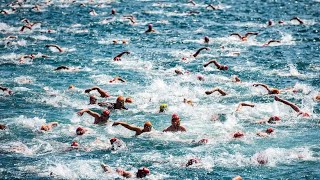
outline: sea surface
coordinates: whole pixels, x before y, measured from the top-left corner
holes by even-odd
[[[320,87],[320,1],[316,0],[247,0],[195,1],[195,5],[186,0],[165,0],[161,1],[143,0],[93,0],[89,1],[55,0],[29,0],[9,5],[14,1],[1,0],[0,8],[9,14],[0,13],[0,85],[12,89],[13,95],[0,91],[0,124],[6,124],[8,129],[0,131],[0,179],[121,179],[116,173],[104,173],[99,164],[104,163],[115,169],[119,167],[134,173],[141,167],[148,167],[151,172],[147,179],[231,179],[239,174],[245,179],[320,179],[320,127],[319,123],[320,104],[315,99]],[[118,96],[131,97],[134,103],[127,103],[128,110],[111,111],[110,122],[103,126],[93,124],[94,119],[87,114],[80,117],[76,113],[85,107],[99,113],[104,109],[96,105],[89,105],[89,94],[83,91],[94,86],[99,86],[110,94],[111,98],[101,98],[95,90],[89,93],[98,97],[99,102],[114,102]],[[282,90],[278,96],[294,103],[312,115],[308,119],[300,116],[288,106],[274,100],[274,95],[269,95],[263,87],[254,87],[253,83],[263,83]],[[122,121],[142,128],[145,121],[152,121],[153,130],[136,137],[134,132],[120,126],[112,127],[113,121]],[[188,130],[184,133],[163,133],[162,130],[171,125],[171,116],[174,112],[179,114],[183,126]],[[116,137],[125,142],[126,148],[111,151],[109,139]],[[226,71],[219,71],[213,64],[204,68],[203,64],[214,59],[230,68]],[[257,120],[266,119],[275,114],[282,119],[276,124],[256,124]],[[40,131],[40,125],[58,121],[58,126],[47,132]],[[239,33],[243,35],[248,32],[258,32],[258,36],[250,36],[246,42],[230,33]],[[227,92],[227,96],[222,96],[217,92],[207,96],[204,92],[218,87]],[[272,127],[275,131],[267,137],[260,137],[255,134]],[[76,136],[75,129],[80,126],[90,130],[82,136]],[[35,25],[21,32],[24,17]],[[236,111],[239,102],[253,103],[255,107],[243,107],[240,111]],[[184,166],[192,158],[200,159],[200,163],[188,167]],[[168,105],[168,111],[159,114],[159,106],[164,103]],[[113,61],[114,57],[124,51],[131,52],[122,56],[121,61]],[[70,143],[77,140],[81,148],[70,150]],[[125,83],[117,82],[109,83],[117,75],[125,79]],[[75,70],[53,71],[60,66],[67,66]],[[233,133],[240,131],[244,133],[243,138],[233,138]],[[152,24],[156,32],[146,33],[148,24]],[[205,137],[209,143],[201,145],[194,143]],[[208,46],[196,58],[192,56],[197,50]],[[63,52],[53,47],[47,48],[47,44],[55,44],[61,47]],[[193,100],[193,106],[183,102],[184,98]],[[123,16],[132,14],[135,24]],[[268,162],[262,165],[256,160],[262,157]],[[270,40],[280,40],[267,46],[262,46]],[[241,83],[232,82],[235,75],[241,79]],[[296,20],[291,20],[295,15],[305,23],[301,24]],[[35,58],[20,58],[34,53]],[[204,42],[204,36],[209,36],[209,43]],[[182,75],[175,74],[175,70],[183,71]],[[208,4],[218,6],[215,11]],[[267,26],[270,18],[273,22],[272,26]],[[116,15],[111,14],[112,9],[116,9]],[[75,88],[67,89],[72,84]],[[200,82],[199,77],[205,78]]]

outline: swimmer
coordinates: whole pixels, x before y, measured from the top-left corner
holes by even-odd
[[[111,150],[115,151],[121,149],[125,148],[126,147],[125,143],[121,140],[117,138],[111,138],[110,140],[111,146],[112,144]]]
[[[114,122],[112,126],[122,125],[124,127],[132,131],[135,131],[136,132],[135,136],[137,136],[141,134],[146,132],[150,132],[152,129],[152,125],[150,121],[146,121],[143,128],[134,126],[132,125],[130,125],[124,122]]]
[[[138,170],[136,174],[136,178],[143,178],[150,174],[150,170],[148,168],[144,167],[143,167],[139,169]],[[132,178],[134,177],[132,173],[128,171],[126,171],[120,168],[117,168],[116,171],[117,174],[126,178]],[[107,165],[103,164],[101,164],[102,169],[103,167],[104,172],[109,173],[113,173],[113,172],[112,168]]]
[[[304,22],[298,17],[292,17],[294,18],[290,19],[290,21],[295,20],[296,20],[300,23],[298,24],[304,24]]]
[[[115,15],[116,14],[116,10],[114,9],[111,10],[111,15]]]
[[[13,91],[7,87],[0,86],[0,90],[3,90],[1,91],[6,92],[10,95],[14,94],[13,93]]]
[[[212,60],[208,62],[203,65],[205,67],[206,67],[212,63],[214,63],[214,65],[218,68],[216,69],[223,70],[228,70],[228,66],[226,65],[220,65],[216,60]]]
[[[258,132],[257,135],[261,137],[266,137],[268,136],[273,132],[275,131],[271,128],[267,128],[267,130],[266,131]]]
[[[47,47],[52,47],[56,48],[59,52],[63,52],[63,49],[57,45],[53,44],[48,44],[44,46]]]
[[[241,102],[241,104],[240,102],[236,110],[236,111],[240,111],[241,110],[243,106],[248,106],[253,108],[254,107],[256,106],[253,104],[245,103]]]
[[[263,165],[268,163],[268,158],[266,154],[267,153],[262,152],[264,153],[258,153],[256,159],[259,164]]]
[[[320,101],[320,94],[316,95],[318,96],[315,96],[315,99],[314,97],[315,101]]]
[[[206,94],[209,95],[217,91],[222,95],[220,96],[226,96],[227,94],[227,93],[219,88],[214,88],[213,90],[209,91],[205,91]]]
[[[186,104],[193,106],[194,106],[193,101],[190,99],[188,99],[184,98],[183,102]]]
[[[244,133],[239,131],[233,134],[233,138],[240,138],[244,136]]]
[[[262,45],[265,46],[269,46],[271,42],[272,43],[281,43],[281,41],[279,40],[270,40],[264,44]]]
[[[133,99],[129,97],[125,99],[125,102],[128,103],[133,103]]]
[[[111,110],[113,109],[117,109],[121,110],[123,109],[127,110],[129,109],[124,106],[125,102],[125,100],[123,96],[118,96],[117,101],[116,99],[116,103],[104,102],[98,103],[99,107],[100,106],[106,107]]]
[[[236,83],[240,83],[241,81],[241,80],[238,76],[234,75],[233,77],[232,75],[232,82]]]
[[[191,158],[193,159],[188,160],[187,164],[184,166],[188,167],[192,165],[200,163],[200,160],[196,158]]]
[[[268,21],[268,26],[272,26],[273,24],[273,22],[270,18]]]
[[[52,123],[45,124],[40,127],[40,130],[47,131],[53,130],[52,129],[52,128],[57,126],[59,124],[56,122],[50,122]]]
[[[35,55],[33,54],[29,54],[31,55],[25,55],[21,57],[19,61],[20,63],[24,63],[26,58],[33,59],[35,58]]]
[[[157,30],[153,29],[153,25],[152,24],[148,24],[148,29],[144,32],[146,33],[157,32],[155,31]]]
[[[286,100],[282,99],[277,96],[274,97],[275,101],[278,101],[283,103],[289,106],[295,111],[299,114],[296,116],[302,115],[302,117],[310,117],[310,114],[307,112],[301,111],[299,107],[293,103]]]
[[[235,176],[237,177],[232,178],[232,180],[242,180],[244,179],[240,176]]]
[[[124,18],[130,20],[132,24],[135,24],[136,23],[133,16],[124,16]]]
[[[175,69],[175,73],[178,75],[189,74],[189,71],[186,71],[184,72],[178,69]]]
[[[256,122],[256,123],[260,124],[267,123],[272,124],[276,124],[276,122],[281,120],[282,119],[278,116],[272,116],[268,119],[263,119]]]
[[[5,130],[7,128],[6,125],[2,124],[0,124],[0,130]]]
[[[163,132],[179,132],[177,131],[185,132],[186,130],[186,128],[181,125],[180,124],[180,118],[177,114],[173,114],[172,117],[171,124],[172,125],[163,130]]]
[[[203,75],[199,74],[198,76],[197,74],[197,79],[200,81],[205,81],[205,79]]]
[[[97,124],[102,125],[107,123],[109,119],[110,115],[110,111],[106,109],[100,114],[99,114],[88,109],[84,109],[76,113],[80,116],[82,116],[85,112],[89,114],[90,115],[95,118],[94,123],[95,124]]]
[[[97,104],[97,99],[94,95],[90,95],[89,98],[89,105],[92,104]]]
[[[26,28],[30,30],[32,30],[32,26],[31,26],[27,24],[27,25],[22,26],[20,30],[20,32],[23,32]]]
[[[208,143],[208,139],[204,138],[205,139],[202,139],[197,142],[194,140],[191,142],[197,145],[203,145]]]
[[[196,4],[193,0],[189,0],[188,2],[195,6]]]
[[[130,52],[129,51],[125,51],[123,52],[122,52],[113,58],[114,61],[121,61],[121,58],[124,54],[128,54],[129,56]]]
[[[109,81],[109,83],[111,83],[119,81],[123,83],[127,82],[122,78],[118,76]]]
[[[204,38],[204,42],[205,44],[209,44],[210,39],[208,38],[210,37],[206,36]]]
[[[199,49],[196,51],[197,52],[192,55],[192,56],[196,58],[202,50],[210,50],[210,48],[206,47],[204,47]]]
[[[220,8],[218,5],[208,4],[209,5],[205,8],[212,8],[212,10],[219,10]]]
[[[97,86],[95,86],[91,88],[85,90],[85,93],[89,93],[94,90],[98,90],[97,91],[100,95],[101,97],[106,98],[110,97],[110,96],[107,91],[104,90]]]
[[[253,84],[254,87],[256,87],[260,86],[264,88],[268,91],[268,94],[279,94],[280,92],[280,90],[275,88],[269,88],[267,85],[259,83]]]
[[[54,70],[54,71],[65,70],[72,70],[72,68],[65,66],[60,66],[55,69]]]
[[[166,104],[161,104],[160,106],[159,113],[164,112],[168,110],[168,105]]]
[[[247,33],[243,36],[242,36],[238,33],[233,33],[229,35],[232,36],[234,36],[232,35],[238,36],[241,41],[247,41],[249,35],[258,35],[258,33],[256,32],[249,32]]]
[[[88,129],[80,127],[79,127],[76,129],[76,133],[77,135],[81,135],[85,134],[88,130]]]

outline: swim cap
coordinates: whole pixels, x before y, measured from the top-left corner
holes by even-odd
[[[84,128],[80,127],[79,126],[76,130],[76,134],[79,135],[83,135],[86,131]]]
[[[134,101],[130,98],[126,98],[125,101],[127,103],[132,103]]]
[[[207,144],[208,143],[208,139],[202,139],[197,143],[202,144]]]
[[[175,119],[179,119],[181,118],[177,115],[179,114],[174,113],[173,115],[172,113],[172,120]]]
[[[279,94],[281,92],[277,89],[272,89],[271,92],[273,94]]]
[[[152,24],[148,24],[148,27],[153,27],[153,25]]]
[[[239,138],[244,136],[245,135],[241,132],[238,132],[234,133],[233,137],[235,138]]]
[[[110,111],[106,109],[106,111],[105,109],[102,113],[107,116],[110,114]]]
[[[167,104],[161,104],[160,107],[160,111],[162,112],[166,110],[167,110],[168,106]]]
[[[225,69],[223,70],[228,70],[228,66],[227,65],[223,67]]]
[[[79,146],[78,142],[77,141],[73,141],[71,144],[71,146]]]
[[[207,44],[209,41],[209,37],[207,36],[205,36],[204,39]]]
[[[124,101],[125,100],[123,96],[118,96],[117,99],[117,101]]]
[[[119,139],[115,138],[112,138],[111,140],[110,138],[110,143],[112,144]]]
[[[150,121],[146,121],[144,125],[145,126],[152,126],[152,123]]]
[[[278,116],[273,116],[273,119],[276,121],[278,121],[282,119]]]
[[[266,133],[270,134],[271,133],[274,131],[272,128],[268,128],[266,131]]]

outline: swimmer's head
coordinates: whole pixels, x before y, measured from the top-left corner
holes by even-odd
[[[180,116],[179,118],[178,114],[173,114],[172,117],[171,124],[176,127],[179,127],[180,125]]]
[[[143,178],[147,176],[149,173],[150,175],[150,170],[148,168],[144,167],[137,170],[139,171],[136,173],[136,177],[139,178]]]
[[[79,135],[83,135],[86,131],[87,130],[81,127],[78,127],[76,130],[76,134]]]
[[[240,138],[244,136],[245,135],[241,132],[238,132],[234,133],[233,137],[236,138]]]
[[[73,141],[71,144],[72,147],[78,147],[79,145],[79,143],[77,141]]]
[[[207,144],[208,143],[208,139],[202,139],[197,143],[200,144]]]
[[[112,9],[111,12],[112,15],[116,14],[116,10],[114,9]]]
[[[274,89],[271,90],[271,94],[279,94],[280,92],[280,90],[274,88]]]
[[[271,128],[268,128],[266,131],[266,133],[270,134],[275,131]]]
[[[90,104],[96,104],[97,102],[97,98],[95,96],[91,95],[90,98],[89,102],[90,100]]]
[[[152,29],[153,25],[152,24],[148,24],[148,28],[151,29]]]
[[[226,65],[221,68],[224,70],[228,70],[228,66]]]
[[[146,121],[144,125],[144,131],[146,132],[150,132],[152,128],[152,123],[150,121]]]
[[[125,100],[123,96],[118,96],[116,101],[119,102],[125,103],[124,102]]]
[[[240,176],[237,176],[232,179],[233,180],[242,180],[244,179]]]
[[[166,104],[162,104],[161,103],[159,112],[164,112],[168,109],[168,105]]]
[[[110,143],[112,144],[119,139],[115,138],[112,138],[111,140],[110,138]]]
[[[40,130],[46,131],[50,130],[49,126],[47,125],[42,125],[40,128]]]
[[[206,36],[204,38],[205,43],[209,43],[209,38],[210,37]]]
[[[132,103],[133,102],[132,98],[129,97],[125,99],[125,102],[128,103]]]
[[[278,116],[273,116],[273,119],[276,121],[278,121],[282,119]]]
[[[173,114],[172,115],[172,120],[179,119],[180,119],[179,115],[175,113]]]
[[[186,167],[190,166],[194,164],[196,164],[200,162],[198,159],[194,158],[191,159],[187,162]]]
[[[2,124],[0,124],[0,130],[5,130],[6,128],[6,126]]]
[[[72,85],[69,85],[68,89],[72,89],[76,87],[75,86],[71,84]]]

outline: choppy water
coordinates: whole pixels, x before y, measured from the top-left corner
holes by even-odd
[[[8,129],[0,132],[0,179],[22,178],[101,179],[118,178],[117,174],[104,174],[100,166],[102,162],[114,168],[121,167],[133,172],[144,165],[151,170],[150,179],[230,179],[239,174],[245,179],[320,179],[319,116],[319,104],[312,99],[319,92],[320,75],[319,32],[320,2],[311,0],[297,1],[273,1],[269,0],[247,1],[197,1],[195,6],[185,1],[75,1],[37,1],[31,0],[14,6],[17,10],[13,13],[8,5],[11,1],[1,0],[1,9],[9,11],[7,15],[1,14],[0,27],[0,84],[14,90],[13,96],[0,91],[0,123],[8,125]],[[93,125],[93,118],[87,115],[80,117],[75,113],[85,107],[101,112],[100,106],[87,105],[89,97],[83,90],[96,85],[106,90],[113,96],[107,100],[113,102],[118,95],[134,98],[134,104],[127,104],[129,111],[112,111],[111,121],[124,121],[141,127],[146,120],[151,120],[154,128],[152,132],[135,137],[133,132],[122,127],[102,126]],[[301,118],[288,107],[273,100],[264,89],[251,87],[256,81],[283,89],[289,87],[300,89],[299,93],[286,92],[278,95],[295,103],[303,109],[312,113],[311,118]],[[161,133],[169,125],[172,113],[179,113],[182,123],[187,129],[187,133]],[[282,116],[282,121],[276,125],[260,125],[253,122],[273,115]],[[109,141],[113,137],[121,138],[128,148],[111,152]],[[229,71],[219,71],[212,65],[203,69],[203,63],[216,58],[220,63],[229,65]],[[258,36],[253,36],[244,42],[229,34],[234,33],[259,32]],[[203,93],[213,87],[220,87],[229,93],[224,98],[215,93],[208,96]],[[22,18],[41,23],[21,33]],[[58,121],[59,126],[48,132],[39,132],[41,124]],[[264,130],[272,126],[276,132],[268,138],[256,137],[256,132]],[[238,103],[246,101],[256,104],[255,108],[244,107],[241,112],[235,112]],[[202,51],[198,57],[182,61],[181,57],[190,57],[197,49],[208,46],[210,51]],[[52,71],[62,65],[79,68],[79,72]],[[79,126],[90,128],[90,133],[77,137],[74,130]],[[75,139],[79,142],[84,150],[65,151]],[[189,158],[199,158],[201,163],[192,167],[184,167]],[[268,158],[267,165],[258,165],[257,158],[260,152]],[[163,102],[169,105],[168,113],[158,114],[158,108]],[[123,51],[130,51],[131,55],[124,55],[121,61],[113,61],[113,57]],[[23,63],[19,62],[21,56],[35,53],[37,58],[32,60],[28,59]],[[204,138],[210,139],[208,144],[197,146],[190,142]],[[127,83],[108,83],[115,76],[122,76]],[[47,48],[45,44],[58,44],[65,51],[60,53],[55,49]],[[235,140],[231,135],[237,131],[243,131],[246,137]],[[144,33],[150,22],[158,32],[149,34]],[[225,114],[224,120],[213,122],[211,117],[217,114]],[[270,39],[282,40],[267,47],[261,46]],[[122,17],[130,14],[137,19],[135,24]],[[289,19],[297,15],[304,21],[303,25]],[[221,6],[219,11],[205,7],[210,3]],[[237,74],[243,83],[233,83],[230,78]],[[193,99],[194,107],[183,103],[184,98]],[[184,75],[176,75],[174,69],[191,72]],[[127,44],[113,44],[112,40],[126,40]],[[268,27],[266,22],[272,18],[276,25]],[[203,42],[204,35],[211,39],[208,45]],[[36,4],[40,4],[40,11],[30,9]],[[110,15],[112,7],[118,11],[115,16]],[[196,80],[198,75],[204,75],[205,81]],[[67,90],[70,84],[75,86],[75,90]],[[16,39],[4,40],[9,36],[17,36]],[[96,15],[89,14],[90,9],[95,9]],[[282,25],[278,24],[279,19],[286,22]],[[50,58],[39,58],[46,54]],[[191,10],[199,13],[190,14]]]

